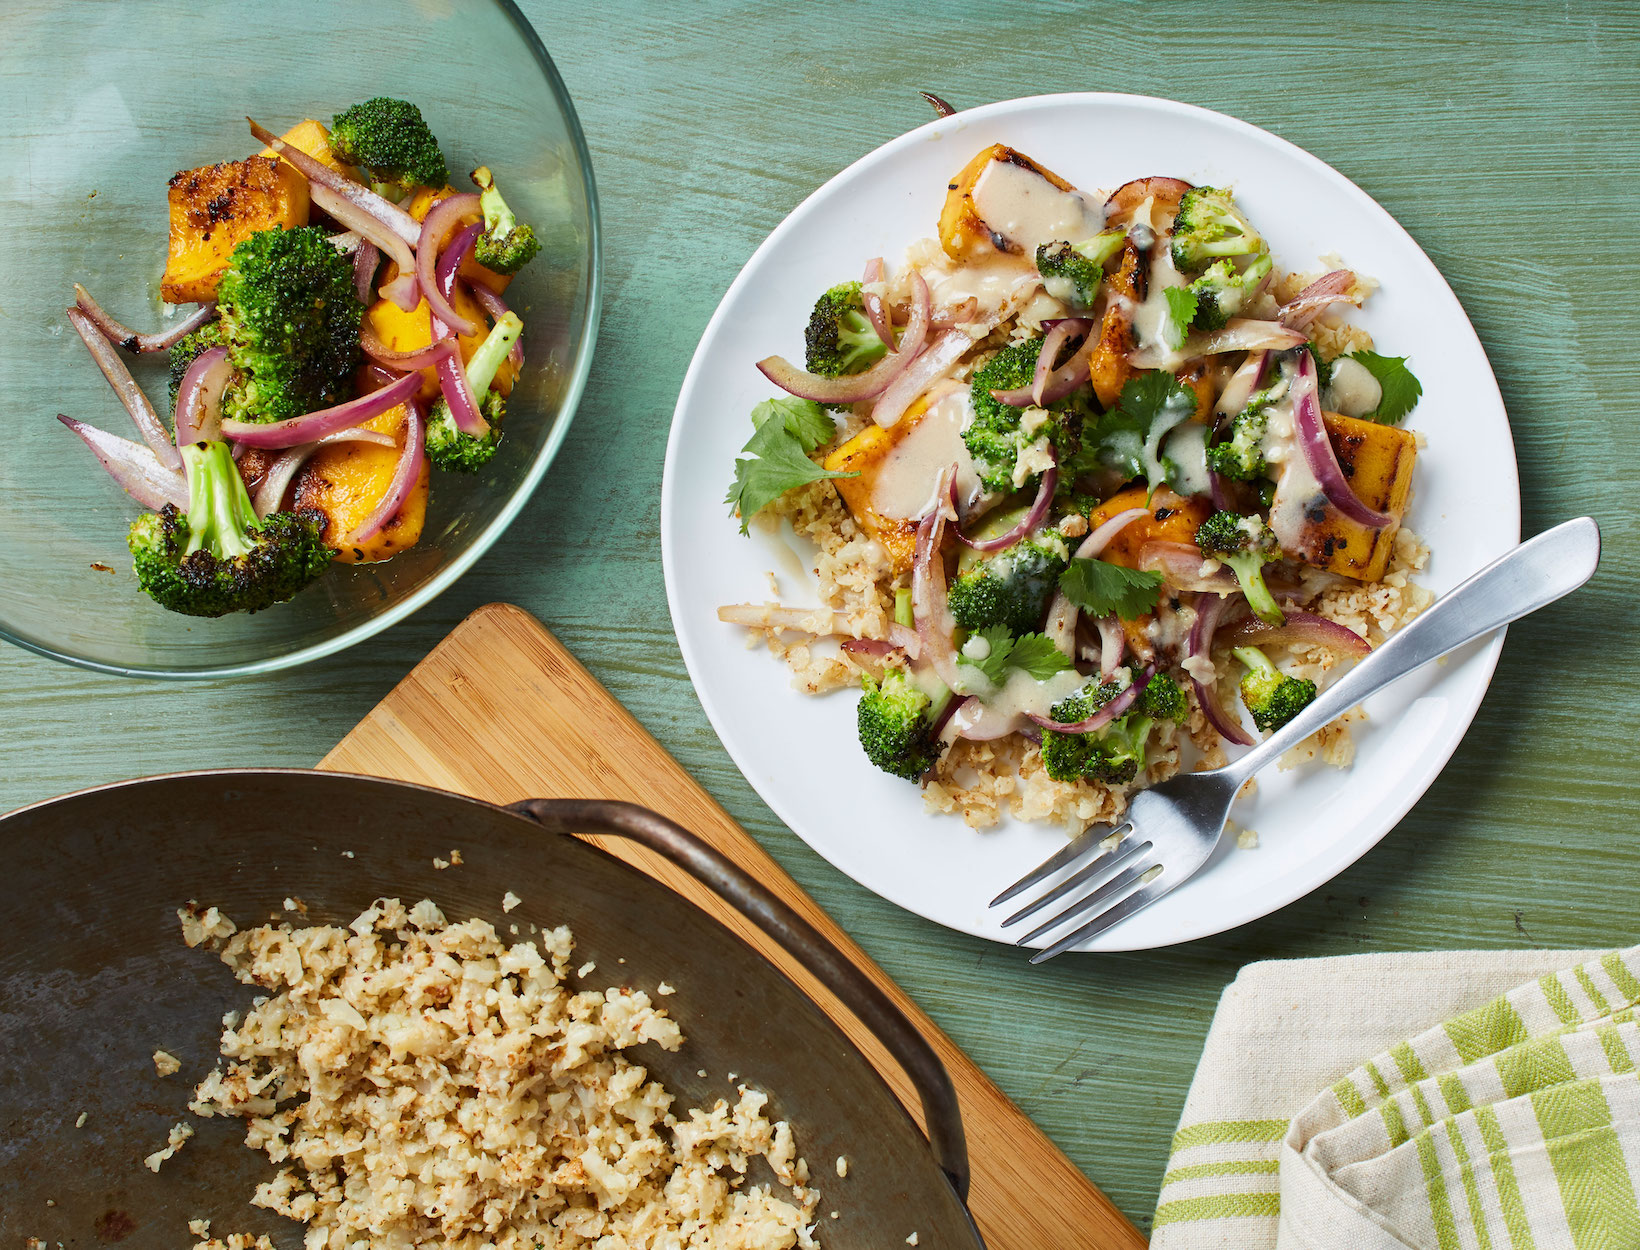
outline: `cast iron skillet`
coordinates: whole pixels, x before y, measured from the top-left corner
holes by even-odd
[[[28,1236],[69,1248],[124,1241],[131,1248],[185,1246],[189,1219],[211,1218],[214,1233],[265,1232],[287,1250],[302,1246],[298,1227],[246,1201],[274,1167],[244,1144],[241,1121],[196,1119],[184,1109],[192,1086],[213,1066],[222,1014],[248,1005],[252,995],[210,951],[184,947],[174,911],[190,900],[217,905],[243,928],[279,916],[286,897],[305,902],[308,922],[346,923],[378,897],[433,898],[453,921],[479,915],[498,927],[569,924],[590,985],[675,986],[663,1001],[688,1038],[675,1054],[646,1046],[634,1052],[688,1107],[734,1097],[739,1080],[770,1092],[772,1114],[790,1120],[822,1194],[819,1235],[828,1250],[899,1245],[914,1231],[923,1247],[983,1247],[964,1205],[968,1162],[952,1083],[930,1047],[895,1007],[810,926],[732,864],[681,828],[642,808],[613,802],[532,800],[505,809],[411,784],[285,769],[167,775],[79,793],[0,817],[0,848],[9,906],[0,939],[0,1242],[15,1246]],[[881,1039],[918,1087],[930,1133],[926,1141],[879,1076],[831,1021],[766,960],[693,905],[615,858],[564,833],[607,832],[639,840],[688,870],[799,956]],[[197,1135],[154,1176],[141,1163],[183,1119]],[[180,1073],[159,1079],[150,1056],[162,1048],[183,1061]],[[508,915],[501,908],[509,889],[524,901]],[[835,1176],[838,1155],[850,1160],[847,1179]],[[458,848],[464,863],[435,871]]]

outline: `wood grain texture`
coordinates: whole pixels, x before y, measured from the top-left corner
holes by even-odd
[[[691,830],[777,894],[867,972],[928,1037],[955,1083],[966,1129],[972,1173],[969,1206],[991,1250],[1029,1250],[1073,1244],[1104,1250],[1131,1250],[1145,1239],[1076,1168],[846,935],[839,927],[536,620],[511,605],[491,604],[469,616],[320,762],[321,768],[425,783],[501,804],[528,798],[608,798],[643,804]],[[731,906],[662,856],[622,839],[590,835],[587,840],[660,880],[717,919],[769,959],[816,1001],[878,1069],[902,1103],[921,1122],[917,1092],[880,1043],[805,967]],[[1052,1203],[1037,1201],[1038,1193],[1052,1193]]]
[[[1611,945],[1634,937],[1640,906],[1634,728],[1640,721],[1640,632],[1633,628],[1633,571],[1640,566],[1640,518],[1629,501],[1640,474],[1640,361],[1629,240],[1640,234],[1640,9],[1629,0],[1533,5],[1447,0],[1321,5],[1310,0],[1069,4],[792,5],[771,0],[587,7],[564,0],[522,0],[574,94],[591,144],[605,217],[607,299],[592,380],[556,465],[503,541],[442,599],[369,645],[291,673],[183,688],[79,673],[11,648],[0,649],[0,808],[127,776],[205,765],[312,763],[474,607],[503,598],[539,616],[604,685],[1133,1220],[1149,1221],[1174,1128],[1215,1002],[1239,966],[1254,959],[1426,948]],[[1474,321],[1502,386],[1520,459],[1526,533],[1586,512],[1605,528],[1605,567],[1585,591],[1512,628],[1493,686],[1468,736],[1436,784],[1378,847],[1339,878],[1272,916],[1216,938],[1161,952],[1063,959],[1034,970],[1010,950],[932,926],[873,896],[822,861],[774,818],[724,754],[687,681],[668,620],[658,554],[658,486],[669,414],[695,343],[723,292],[756,245],[816,185],[875,146],[930,117],[917,87],[966,107],[1037,92],[1102,89],[1170,96],[1235,114],[1302,145],[1353,178],[1401,221],[1441,268]],[[259,97],[301,111],[293,78],[257,87]],[[29,117],[4,114],[0,126],[22,132]],[[50,8],[45,0],[15,0],[8,10]]]

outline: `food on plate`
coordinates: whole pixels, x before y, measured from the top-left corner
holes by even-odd
[[[819,295],[804,333],[804,366],[771,354],[756,367],[784,393],[758,403],[727,501],[741,523],[813,542],[820,605],[727,604],[718,616],[763,636],[809,694],[858,685],[858,736],[868,761],[923,788],[926,807],[988,826],[1004,813],[1079,827],[1119,817],[1131,792],[1281,727],[1316,696],[1317,686],[1419,612],[1433,596],[1412,581],[1429,552],[1405,526],[1421,436],[1401,426],[1422,392],[1404,357],[1377,354],[1370,334],[1347,318],[1378,286],[1331,256],[1318,274],[1288,273],[1232,191],[1162,176],[1134,179],[1100,199],[1020,152],[1000,144],[983,149],[950,181],[934,238],[915,242],[892,271],[880,258]],[[1328,726],[1294,755],[1348,764],[1352,715]]]
[[[508,283],[541,248],[531,227],[516,218],[486,165],[472,171],[476,192],[456,192],[440,144],[415,104],[379,97],[352,106],[325,124],[306,119],[278,137],[251,121],[260,154],[177,173],[169,182],[170,242],[161,291],[165,301],[200,305],[167,331],[138,335],[106,313],[81,285],[68,316],[144,437],[141,445],[62,415],[128,495],[152,512],[134,521],[128,537],[138,585],[164,608],[195,617],[254,612],[288,600],[336,564],[387,560],[418,543],[425,525],[433,469],[470,473],[482,469],[497,451],[512,385],[522,365],[522,320],[501,297]],[[137,355],[168,352],[170,427],[157,414],[116,347]]]
[[[246,1142],[281,1168],[249,1201],[303,1224],[307,1246],[428,1245],[525,1250],[649,1245],[744,1250],[812,1247],[817,1192],[786,1122],[769,1120],[766,1095],[741,1083],[737,1103],[685,1109],[630,1053],[648,1043],[673,1052],[685,1042],[678,1025],[640,989],[576,989],[571,983],[573,935],[563,926],[509,944],[483,919],[450,924],[434,903],[380,899],[348,926],[271,924],[240,931],[215,907],[178,910],[186,943],[220,948],[222,960],[261,996],[224,1019],[219,1066],[198,1085],[189,1108],[199,1116],[237,1116],[246,1122]],[[779,1186],[747,1173],[760,1158]]]

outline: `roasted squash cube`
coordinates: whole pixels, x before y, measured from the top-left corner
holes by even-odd
[[[991,161],[1003,161],[1032,170],[1061,191],[1074,191],[1071,184],[1023,154],[1003,144],[994,144],[977,154],[948,185],[948,192],[939,220],[938,235],[943,250],[954,259],[963,260],[978,251],[991,250],[994,246],[991,232],[977,210],[974,201],[974,187]]]
[[[283,142],[307,155],[341,175],[351,178],[355,176],[355,171],[336,156],[331,147],[329,131],[320,121],[308,119],[299,123],[280,137]],[[259,155],[272,158],[276,155],[271,148],[264,148]]]
[[[1107,562],[1135,569],[1140,568],[1140,558],[1147,544],[1158,542],[1194,545],[1197,528],[1214,512],[1210,501],[1204,496],[1179,497],[1166,490],[1157,492],[1153,499],[1147,486],[1137,486],[1118,492],[1089,513],[1090,531],[1121,512],[1134,508],[1147,508],[1150,515],[1136,519],[1121,530],[1106,546],[1100,557]],[[1149,633],[1156,614],[1147,613],[1140,617],[1121,622],[1129,649],[1146,662],[1153,656],[1155,647]]]
[[[170,303],[201,302],[214,299],[219,280],[236,245],[260,230],[306,226],[310,209],[307,179],[276,158],[259,156],[180,172],[170,179],[168,195],[170,223],[168,259],[161,288],[163,298]]]
[[[358,563],[383,561],[416,544],[424,528],[431,478],[426,463],[397,515],[368,540],[350,543],[349,536],[372,512],[391,484],[407,430],[407,413],[402,404],[362,424],[364,428],[391,434],[400,446],[388,447],[366,442],[341,442],[318,449],[298,473],[294,486],[293,508],[316,508],[328,518],[322,539],[337,551],[335,562]]]
[[[836,479],[833,483],[853,517],[863,530],[884,548],[899,574],[910,572],[914,556],[916,524],[908,519],[882,516],[872,506],[877,475],[898,443],[911,431],[927,412],[928,400],[926,396],[914,403],[894,426],[886,429],[871,423],[827,456],[823,462],[826,469],[838,472],[857,472],[859,477]]]
[[[397,351],[414,351],[432,345],[431,312],[424,298],[414,309],[407,312],[388,299],[379,299],[366,310],[366,318],[370,327],[388,348]],[[458,344],[464,361],[470,358],[488,335],[487,322],[481,307],[458,287],[453,301],[456,308],[481,328],[476,335],[458,337]],[[510,395],[516,371],[510,359],[502,362],[491,385],[503,396]],[[426,400],[435,399],[440,390],[436,371],[430,367],[422,370],[424,379],[420,394]]]
[[[504,292],[514,276],[497,273],[481,265],[469,254],[463,261],[457,273],[464,279],[484,286],[498,295]],[[457,193],[454,187],[447,184],[443,188],[435,189],[424,187],[416,191],[407,210],[413,218],[422,222],[433,206],[441,200]]]

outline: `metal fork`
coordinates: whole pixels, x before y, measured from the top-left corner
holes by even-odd
[[[1032,957],[1032,964],[1044,962],[1121,922],[1184,883],[1206,862],[1221,837],[1234,798],[1248,779],[1293,746],[1401,676],[1465,644],[1561,598],[1584,584],[1598,567],[1600,531],[1591,517],[1567,521],[1519,546],[1443,596],[1326,689],[1287,725],[1226,766],[1207,772],[1183,773],[1131,797],[1125,821],[1117,826],[1092,826],[991,902],[996,907],[1073,868],[1042,895],[1001,922],[1012,926],[1065,898],[1072,902],[1017,940],[1019,945],[1030,943],[1079,918],[1090,917]]]

